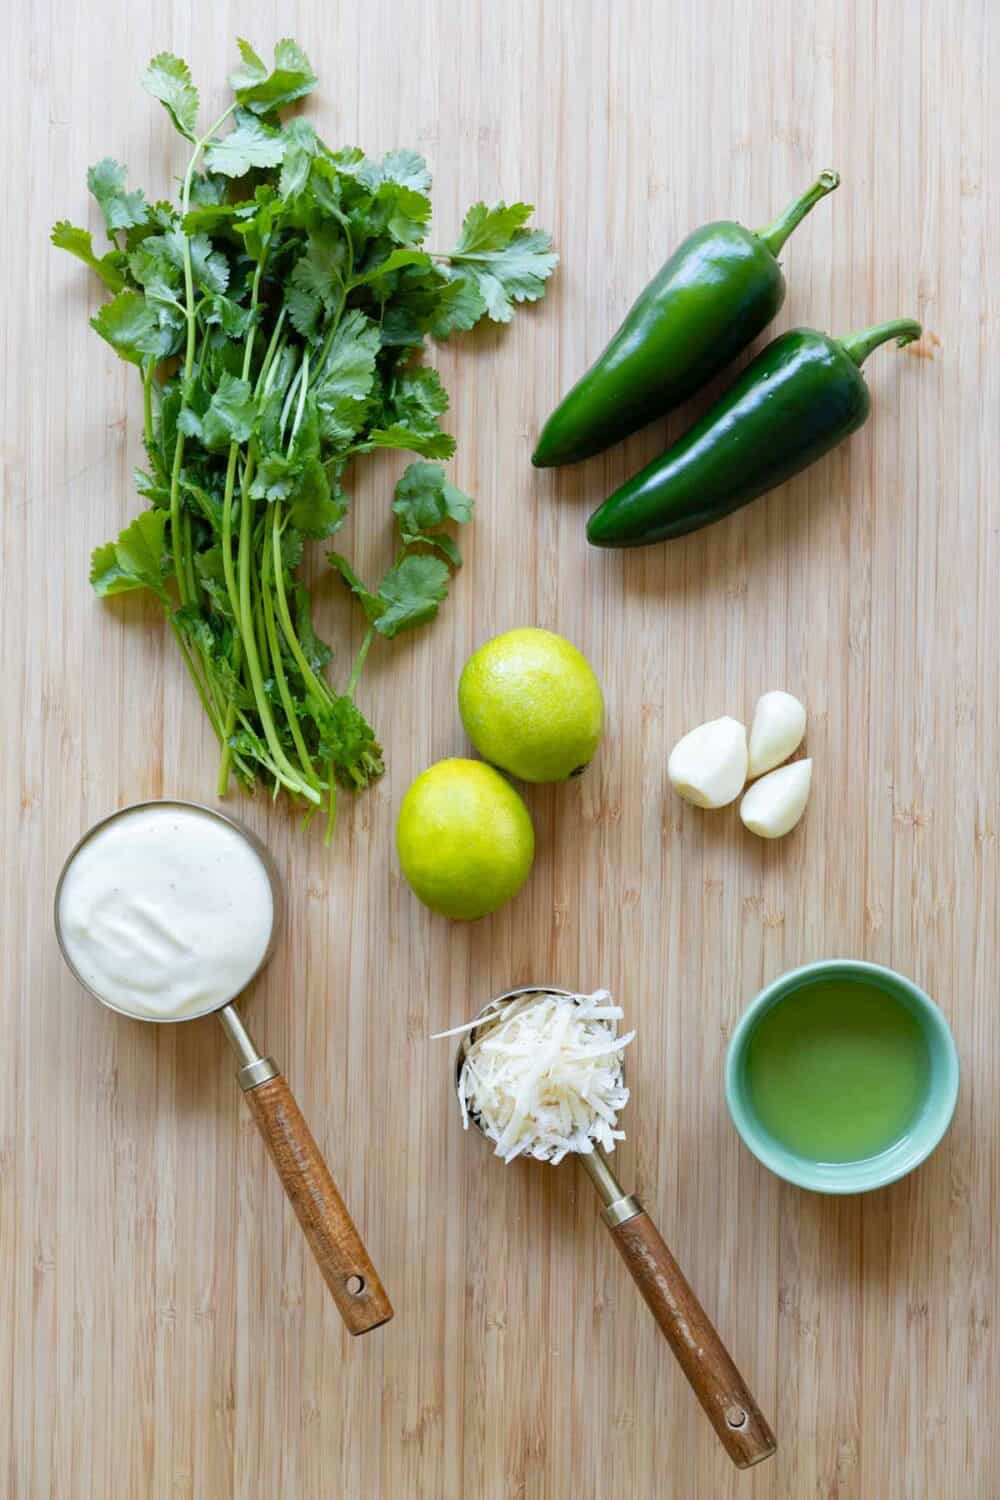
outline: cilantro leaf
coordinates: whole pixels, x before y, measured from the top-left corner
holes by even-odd
[[[389,345],[420,344],[427,332],[440,339],[446,338],[453,332],[471,329],[486,312],[486,303],[473,279],[435,266],[424,268],[415,266],[401,272],[396,288],[382,315],[383,343]]]
[[[379,184],[360,222],[371,238],[386,234],[401,245],[412,246],[419,244],[426,236],[431,214],[431,203],[427,196],[413,188],[390,179]]]
[[[407,546],[422,542],[437,546],[444,540],[452,544],[443,548],[456,567],[461,564],[451,539],[433,538],[429,534],[450,520],[460,523],[468,522],[472,517],[474,502],[472,498],[448,482],[443,468],[438,463],[416,462],[409,465],[397,484],[392,508],[395,513],[402,543]]]
[[[409,555],[387,572],[379,584],[378,596],[385,606],[373,622],[375,628],[383,637],[392,638],[435,617],[440,603],[448,594],[449,565],[438,558],[426,555]]]
[[[182,272],[162,250],[162,237],[150,236],[128,255],[128,267],[133,280],[143,287],[147,295],[164,299],[175,299],[182,294]]]
[[[224,177],[205,172],[194,173],[192,181],[190,200],[191,204],[197,207],[205,207],[225,204],[229,188],[228,182]]]
[[[100,278],[108,289],[115,293],[125,287],[125,278],[121,269],[122,260],[121,253],[113,250],[98,258],[94,251],[90,232],[76,226],[65,220],[60,220],[54,225],[50,235],[51,243],[58,248],[68,251],[90,267]]]
[[[382,180],[395,182],[424,194],[429,193],[432,183],[431,174],[423,157],[417,152],[406,149],[397,149],[387,153],[382,159],[380,166],[380,173]]]
[[[274,226],[284,207],[271,184],[263,183],[255,189],[253,203],[247,211],[238,208],[233,227],[242,240],[247,254],[254,260],[260,260],[270,239]]]
[[[143,87],[165,106],[177,130],[189,140],[195,141],[199,98],[188,65],[180,58],[167,52],[162,52],[153,57],[141,79]]]
[[[382,448],[397,449],[418,453],[428,458],[445,459],[452,457],[456,447],[455,439],[449,434],[439,431],[422,433],[403,423],[393,423],[386,427],[372,429],[356,447],[355,451],[364,452]]]
[[[209,597],[215,610],[225,616],[231,616],[232,610],[225,577],[222,547],[218,544],[195,554],[195,570],[201,586]]]
[[[438,558],[422,554],[406,556],[385,573],[375,594],[368,589],[345,557],[337,552],[327,553],[328,559],[360,601],[369,622],[384,637],[391,638],[431,619],[436,615],[440,602],[447,596],[449,572],[447,564]]]
[[[462,567],[462,556],[457,541],[445,532],[436,532],[428,535],[415,536],[412,541],[426,544],[442,554],[453,569],[457,570]]]
[[[146,221],[148,210],[142,190],[129,192],[125,191],[126,167],[109,158],[105,158],[87,170],[87,186],[99,204],[109,236],[113,236],[116,231],[139,225]]]
[[[163,510],[149,510],[141,514],[121,532],[116,542],[105,544],[94,551],[91,562],[90,581],[96,592],[105,597],[147,588],[166,603],[168,597],[164,583],[170,572],[165,539],[167,516]]]
[[[368,410],[368,397],[375,379],[375,365],[381,342],[379,328],[358,310],[352,310],[343,319],[337,329],[319,380],[314,389],[320,432],[324,439],[338,446],[346,444],[364,424]]]
[[[487,311],[486,301],[477,283],[473,278],[462,275],[453,275],[445,283],[438,294],[429,325],[429,331],[436,339],[446,339],[453,332],[467,331],[474,327]]]
[[[205,233],[197,233],[189,238],[193,275],[196,282],[206,290],[218,294],[225,293],[229,284],[230,268],[226,256],[220,251],[213,249],[212,242]],[[173,231],[173,235],[183,242],[183,236],[180,231]]]
[[[304,585],[297,583],[294,589],[294,623],[299,642],[308,663],[314,672],[318,674],[329,664],[332,658],[332,650],[316,634],[312,619],[312,602],[310,593]],[[287,531],[285,537],[290,535]]]
[[[307,187],[313,162],[319,150],[320,143],[315,131],[309,122],[299,117],[289,122],[285,130],[287,143],[279,181],[279,192],[282,199],[291,199],[297,197]]]
[[[316,86],[318,81],[305,54],[293,40],[286,38],[277,43],[274,54],[274,67],[271,71],[250,45],[242,39],[237,40],[243,64],[230,74],[229,81],[241,106],[257,115],[265,115],[311,92]]]
[[[253,314],[250,308],[242,307],[231,299],[217,294],[203,313],[205,324],[218,326],[226,337],[232,339],[242,339],[253,321]]]
[[[136,468],[133,472],[133,480],[138,494],[150,500],[154,506],[169,508],[170,493],[168,488],[140,469]]]
[[[376,285],[389,275],[407,267],[418,266],[425,268],[431,267],[432,263],[428,253],[419,250],[395,249],[385,258],[362,274],[353,276],[353,286]]]
[[[490,320],[505,323],[512,319],[514,302],[537,301],[544,295],[544,284],[558,263],[558,257],[552,250],[551,236],[542,230],[528,231],[524,227],[532,211],[531,205],[520,203],[508,205],[502,202],[491,209],[481,202],[472,206],[466,216],[459,241],[449,256],[453,278],[471,282],[482,296]]]
[[[235,636],[230,619],[207,614],[196,603],[190,603],[173,612],[173,620],[181,635],[203,658],[210,662],[214,677],[237,708],[245,712],[254,708],[253,698],[240,679],[235,658]]]
[[[310,342],[319,343],[320,329],[323,305],[319,297],[314,293],[290,282],[285,293],[285,303],[290,321],[294,329],[304,339]]]
[[[345,276],[349,269],[347,265],[347,248],[342,234],[338,229],[324,228],[309,235],[305,252],[296,260],[291,277],[291,286],[318,301],[329,311],[333,311],[341,298]]]
[[[218,204],[211,203],[193,207],[181,222],[181,227],[186,234],[193,234],[199,231],[217,233],[231,226],[233,222],[247,206],[240,203],[226,203]]]
[[[390,398],[393,413],[397,420],[404,422],[419,430],[429,430],[437,427],[437,420],[449,407],[449,398],[436,369],[430,366],[416,365],[402,370],[396,378]]]
[[[386,421],[366,435],[362,452],[370,446],[408,449],[429,458],[449,458],[455,450],[455,438],[441,431],[437,419],[448,408],[448,397],[437,371],[430,367],[416,366],[404,369],[396,376],[384,408]]]
[[[295,490],[289,506],[289,514],[292,526],[304,536],[311,539],[319,539],[332,535],[342,524],[347,509],[340,495],[332,490],[323,463],[313,457],[304,462],[301,478]]]
[[[202,421],[202,439],[208,448],[214,450],[227,449],[232,441],[246,443],[253,434],[256,416],[256,406],[249,383],[229,373],[223,373]]]
[[[317,709],[315,714],[319,736],[319,758],[333,767],[338,782],[353,790],[366,786],[384,771],[381,748],[370,726],[349,696],[339,695]]]
[[[357,574],[346,557],[334,550],[326,554],[328,561],[359,600],[369,623],[373,623],[384,610],[384,602],[375,594],[370,591]]]
[[[161,328],[157,314],[140,293],[130,290],[123,290],[111,301],[103,305],[90,321],[95,331],[113,347],[120,357],[131,363],[142,364],[146,355],[159,359],[173,352],[174,334],[170,329]]]
[[[264,500],[270,503],[287,500],[293,493],[302,475],[302,463],[293,457],[276,452],[268,454],[259,462],[249,491],[251,498]]]
[[[281,164],[287,144],[281,134],[265,125],[253,114],[238,113],[236,127],[227,135],[212,141],[205,147],[204,162],[209,170],[231,178],[242,177],[253,168],[275,167]]]

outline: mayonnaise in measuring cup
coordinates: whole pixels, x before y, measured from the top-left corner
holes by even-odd
[[[143,1019],[173,1020],[210,1010],[233,999],[259,968],[269,944],[275,915],[270,882],[264,864],[248,840],[227,823],[197,808],[155,803],[126,812],[97,829],[80,847],[65,872],[59,899],[59,922],[64,948],[77,973],[98,996],[120,1010]]]

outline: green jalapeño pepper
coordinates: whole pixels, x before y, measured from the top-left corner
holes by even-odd
[[[678,248],[638,298],[604,352],[561,402],[542,430],[531,462],[539,468],[576,462],[604,450],[680,404],[732,360],[773,319],[785,299],[785,282],[777,257],[789,235],[817,203],[840,184],[839,174],[828,169],[769,226],[755,233],[732,221],[713,222],[692,233]]]
[[[839,341],[811,329],[792,329],[771,342],[699,421],[664,454],[624,484],[593,513],[586,528],[590,543],[603,547],[638,546],[671,539],[714,522],[802,470],[863,425],[870,411],[870,394],[860,369],[866,357],[881,344],[895,337],[900,347],[920,337],[922,327],[912,320],[899,319],[876,326]]]

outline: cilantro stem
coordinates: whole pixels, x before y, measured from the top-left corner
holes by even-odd
[[[222,554],[223,570],[231,607],[238,626],[240,621],[240,612],[239,594],[233,560],[232,548],[233,532],[233,519],[232,512],[236,471],[239,454],[239,445],[233,441],[230,446],[227,466],[222,515]]]
[[[275,796],[279,785],[285,786],[290,792],[297,793],[301,790],[298,780],[291,781],[267,754],[252,724],[241,710],[237,710],[237,716],[246,731],[257,743],[253,752],[260,763],[271,773],[275,781]],[[309,811],[313,816],[319,807],[319,799],[316,798],[313,806]]]
[[[272,543],[274,567],[274,593],[278,616],[287,644],[307,686],[321,704],[330,701],[329,689],[316,675],[305,656],[292,622],[284,584],[281,551],[281,517],[282,507],[281,502],[276,502],[273,508],[272,529]]]
[[[261,597],[266,635],[272,670],[292,738],[302,767],[311,782],[317,783],[316,772],[304,740],[293,700],[289,688],[281,656],[280,642],[276,624],[270,587],[271,577],[271,550],[264,544],[261,566]]]
[[[221,740],[221,733],[217,720],[215,711],[209,700],[206,688],[197,669],[193,658],[174,618],[169,605],[164,605],[165,613],[188,669],[207,717],[217,737]]]
[[[189,602],[186,587],[186,573],[182,552],[181,511],[180,500],[180,477],[183,458],[184,434],[178,429],[175,433],[175,445],[171,477],[170,510],[171,549],[175,576],[180,602],[182,606]]]
[[[352,698],[362,671],[367,655],[374,640],[376,632],[373,624],[369,624],[367,628],[351,671],[345,695]]]
[[[225,797],[228,791],[231,765],[233,758],[233,753],[230,741],[235,730],[236,708],[231,698],[227,706],[222,739],[222,753],[220,757],[216,791],[219,797]]]
[[[337,807],[337,800],[336,785],[334,773],[334,767],[331,761],[328,765],[328,795],[327,822],[325,838],[325,846],[329,847],[332,843],[335,827]]]
[[[144,441],[147,452],[151,454],[154,446],[153,414],[152,403],[152,388],[156,365],[155,358],[151,356],[147,361],[143,376],[144,428]]]
[[[289,450],[294,441],[303,418],[309,382],[309,353],[308,348],[303,355],[300,368],[301,382],[300,393],[292,430],[289,439]]]
[[[182,606],[189,601],[186,573],[181,550],[182,543],[180,521],[180,475],[183,461],[184,435],[179,429],[175,436],[175,447],[171,478],[170,510],[171,520],[171,544],[176,582]],[[196,319],[194,303],[193,269],[189,235],[184,235],[184,274],[185,296],[184,310],[187,323],[186,347],[182,383],[182,409],[188,405],[194,382],[194,357],[196,338]],[[184,178],[181,205],[182,215],[185,219],[190,209],[191,186],[196,163],[205,145],[236,108],[235,100],[224,112],[206,134],[196,141]]]
[[[234,645],[235,669],[240,670],[241,637],[239,597],[232,558],[232,505],[239,450],[239,443],[232,442],[229,449],[223,507],[223,570],[231,605],[237,625],[237,633]],[[264,248],[255,268],[251,289],[250,310],[252,315],[244,350],[242,378],[248,380],[256,331],[256,315],[260,284],[270,242]],[[235,729],[235,704],[230,700],[224,722],[224,737],[217,784],[218,795],[223,796],[228,788],[231,754],[230,740]],[[283,307],[265,357],[265,363],[271,356],[277,334],[285,314]]]
[[[197,603],[198,591],[194,568],[190,513],[186,508],[182,515],[182,536],[184,551],[185,580],[189,597]]]
[[[260,370],[253,395],[258,396],[267,390],[267,382],[278,348],[287,311],[287,304],[284,304],[279,313]],[[252,308],[256,306],[257,287],[255,284],[251,304]]]
[[[193,374],[193,361],[196,331],[196,320],[194,302],[193,269],[189,236],[185,231],[184,259],[185,309],[188,327],[184,371],[184,401],[190,396],[190,387]],[[186,218],[190,210],[191,187],[196,164],[205,146],[221,126],[234,112],[237,106],[235,100],[210,128],[206,134],[195,141],[183,183],[181,201],[182,220]]]
[[[239,593],[241,634],[257,710],[268,747],[276,765],[284,773],[285,781],[306,798],[318,805],[322,799],[314,787],[305,781],[288,759],[281,745],[265,690],[251,603],[251,564],[253,519],[249,491],[255,464],[255,455],[252,444],[248,456],[242,485],[239,542]]]
[[[289,386],[281,413],[279,424],[280,434],[283,442],[286,427],[291,410],[300,386],[305,390],[305,384],[302,380],[302,366],[300,366]]]
[[[314,370],[313,379],[314,383],[321,377],[332,346],[332,342],[343,315],[346,299],[352,284],[350,277],[346,282],[341,282],[341,290],[338,304],[331,317],[328,329]],[[350,236],[345,223],[344,227],[350,243]]]

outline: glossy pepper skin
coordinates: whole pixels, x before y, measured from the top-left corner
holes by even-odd
[[[588,541],[599,547],[634,547],[672,539],[718,520],[810,465],[864,423],[870,411],[870,395],[859,366],[874,348],[894,337],[901,347],[921,336],[920,324],[902,319],[875,326],[841,341],[811,329],[794,329],[771,342],[704,416],[665,453],[624,484],[593,513],[587,525]]]
[[[606,449],[681,403],[719,371],[773,319],[785,299],[785,281],[777,257],[786,239],[816,203],[839,185],[839,174],[825,170],[808,190],[795,200],[773,224],[755,233],[732,221],[713,222],[692,233],[678,248],[638,298],[604,352],[558,406],[543,428],[531,461],[538,468],[574,463]]]

